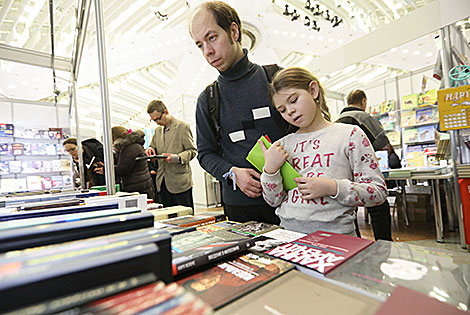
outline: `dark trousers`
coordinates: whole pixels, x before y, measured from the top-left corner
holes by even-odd
[[[384,200],[386,201],[380,205],[372,207],[367,207],[367,210],[370,215],[372,228],[373,230],[375,241],[380,239],[385,240],[392,241],[391,230],[391,223],[390,206],[388,200]]]
[[[193,199],[192,194],[192,188],[184,192],[176,194],[173,194],[168,191],[165,182],[164,178],[161,185],[161,189],[159,193],[160,200],[164,207],[176,206],[179,205],[186,206],[190,207],[194,209]]]
[[[232,221],[240,222],[255,221],[273,224],[280,225],[280,219],[275,213],[276,208],[271,207],[267,204],[261,205],[252,205],[236,206],[224,204],[224,214]]]

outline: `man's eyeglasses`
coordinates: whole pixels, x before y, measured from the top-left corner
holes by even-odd
[[[159,117],[155,119],[150,119],[150,121],[158,122],[160,119],[161,121],[161,119],[164,114],[165,113],[161,113],[160,117]]]

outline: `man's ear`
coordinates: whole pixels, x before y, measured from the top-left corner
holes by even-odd
[[[317,81],[313,80],[309,83],[309,91],[313,98],[316,99],[318,97],[319,93],[319,86]]]
[[[237,42],[239,38],[239,29],[236,23],[234,22],[233,21],[230,27],[230,32],[232,37],[235,42]]]
[[[367,105],[367,99],[365,98],[363,98],[361,102],[362,109],[365,110]]]

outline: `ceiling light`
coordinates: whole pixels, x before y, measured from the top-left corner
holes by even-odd
[[[323,36],[319,36],[318,39],[319,41],[323,41],[324,39],[324,37]]]
[[[282,33],[283,36],[288,36],[288,32],[284,31]]]
[[[356,82],[357,80],[357,78],[355,77],[353,77],[346,79],[328,89],[335,91],[340,90],[340,89],[349,85]]]
[[[329,79],[329,77],[327,76],[322,77],[320,78],[320,82],[323,83]]]
[[[314,39],[315,38],[314,35],[310,35],[309,38],[310,39]]]
[[[338,39],[337,42],[339,44],[341,44],[345,41],[342,39]]]
[[[385,73],[386,71],[387,73],[387,68],[385,67],[379,67],[378,69],[373,72],[366,75],[359,79],[360,84],[361,83],[365,83],[380,75]]]
[[[352,64],[354,65],[351,65],[347,67],[342,70],[342,73],[345,75],[351,72],[357,68],[356,64]]]
[[[328,40],[328,42],[334,42],[335,41],[333,37],[332,39],[331,36]]]
[[[275,35],[279,35],[280,33],[280,31],[278,30],[274,30],[273,32]]]
[[[297,37],[297,33],[293,32],[291,34],[292,37]]]
[[[27,86],[28,84],[28,82],[26,81],[21,81],[21,84]]]
[[[425,54],[425,57],[429,57],[433,56],[433,53],[431,52],[429,52]]]
[[[304,38],[307,36],[304,34],[300,34],[299,37],[303,39]]]
[[[392,52],[396,52],[398,49],[395,47],[394,47],[389,50]]]
[[[401,53],[405,54],[409,52],[409,49],[406,48],[402,50]]]
[[[419,50],[415,51],[414,50],[413,55],[417,56],[421,54],[421,51],[417,51]]]

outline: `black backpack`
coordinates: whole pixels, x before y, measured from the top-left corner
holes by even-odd
[[[219,156],[221,152],[220,133],[221,128],[220,121],[220,96],[219,91],[218,84],[217,80],[216,80],[206,87],[205,92],[207,99],[208,107],[208,111],[212,124],[212,128],[216,135],[217,145]],[[274,64],[264,65],[262,66],[268,80],[268,83],[271,83],[272,79],[278,70],[282,69],[278,65]]]

